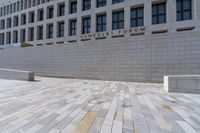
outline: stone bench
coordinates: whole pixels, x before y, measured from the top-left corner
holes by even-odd
[[[8,69],[4,69],[0,68],[0,78],[3,79],[7,79],[18,80],[33,81],[34,81],[34,73],[32,72],[26,71],[16,70]]]
[[[174,75],[172,76],[164,76],[164,89],[168,92],[183,93],[200,94],[200,75]]]

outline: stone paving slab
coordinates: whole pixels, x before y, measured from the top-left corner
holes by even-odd
[[[37,81],[33,82],[8,80],[0,80],[0,133],[200,133],[200,96],[192,94],[182,94],[166,93],[163,88],[163,84],[142,83],[126,82],[99,81],[93,80],[65,79],[53,78],[36,77]]]

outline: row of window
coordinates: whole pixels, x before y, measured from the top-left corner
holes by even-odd
[[[154,24],[165,23],[166,21],[166,12],[165,3],[160,3],[152,6],[152,23]],[[144,25],[144,10],[143,5],[142,7],[132,8],[130,17],[131,27],[139,27]],[[113,12],[112,17],[112,28],[113,30],[122,29],[124,28],[124,12],[125,11],[122,10]],[[178,0],[179,1],[181,6],[177,6],[177,19],[180,20],[187,20],[191,18],[191,9],[189,10],[185,7],[184,7],[182,3]],[[96,16],[96,32],[101,32],[106,31],[107,27],[106,14],[101,14]],[[39,25],[35,30],[34,27],[32,27],[28,28],[28,41],[34,41],[34,31],[37,30],[37,40],[43,40],[43,34],[44,30],[43,25]],[[91,33],[91,18],[92,17],[88,16],[82,18],[82,34],[86,34]],[[69,28],[68,35],[71,36],[75,36],[77,33],[77,19],[71,19],[73,20],[69,20]],[[64,21],[62,21],[57,23],[57,37],[64,37],[65,33],[65,25]],[[47,39],[51,39],[55,36],[53,34],[54,32],[54,27],[53,23],[51,23],[46,25],[46,37]],[[1,44],[4,44],[4,35],[6,35],[6,43],[9,44],[11,43],[11,32],[6,32],[5,34],[3,33],[0,34],[0,38]],[[27,30],[24,29],[20,30],[20,42],[24,42],[26,37],[26,31]],[[14,30],[13,33],[13,43],[17,43],[19,41],[18,36],[18,30]],[[185,11],[186,13],[188,15],[185,15]],[[186,12],[190,11],[190,13]],[[190,17],[187,16],[189,15]]]
[[[177,21],[190,20],[192,17],[191,0],[177,0]],[[152,24],[159,24],[166,23],[166,2],[162,3],[153,4],[152,6]],[[139,27],[144,25],[144,8],[142,5],[141,7],[133,8],[131,9],[130,20],[130,26],[133,27]],[[124,12],[125,11],[121,10],[119,11],[113,12],[112,19],[112,29],[114,30],[119,29],[123,29],[124,27]],[[106,30],[106,12],[105,14],[97,15],[97,22],[96,26],[97,32],[107,31]],[[89,15],[88,17],[84,17],[82,23],[83,24],[82,31],[83,34],[88,33],[90,33],[91,21],[91,19]],[[12,27],[12,23],[13,21],[13,27],[19,26],[19,20],[18,16],[14,16],[12,21],[12,18],[7,18],[7,23],[6,28],[10,28]],[[34,11],[30,12],[29,11],[28,22],[32,24],[35,20],[35,15]],[[42,21],[44,18],[44,13],[43,9],[38,9],[38,15],[37,17],[38,21]],[[53,6],[49,6],[47,10],[47,18],[53,18]],[[25,25],[27,22],[26,14],[21,14],[21,25]],[[58,15],[64,15],[64,9],[63,5],[59,5]],[[5,20],[1,20],[0,23],[0,29],[5,29]],[[76,20],[71,20],[70,23],[70,28],[71,26],[73,31],[74,30],[73,25],[76,25]],[[71,34],[74,35],[76,34]]]
[[[20,39],[17,37],[19,37],[18,34],[18,30],[14,30],[13,33],[13,43],[18,43],[18,41],[23,42],[25,42],[26,36],[26,29],[21,29],[20,32]],[[64,37],[64,22],[58,22],[57,25],[57,37]],[[48,39],[52,39],[53,37],[53,31],[54,25],[52,24],[47,24],[47,25],[46,29],[47,27],[46,38]],[[45,39],[43,37],[43,32],[44,30],[43,25],[39,25],[41,26],[37,26],[36,31],[37,29],[37,40],[41,40]],[[34,27],[30,27],[29,29],[28,27],[28,41],[34,41],[35,34],[34,33],[35,30]],[[10,44],[11,42],[11,32],[7,32],[5,33],[6,37],[6,42],[5,42],[6,44]],[[4,37],[4,33],[2,33],[1,32],[0,37],[1,44],[4,44]]]
[[[19,1],[12,3],[8,5],[4,6],[0,8],[0,16],[4,16],[9,14],[14,13],[18,11],[33,7],[37,5],[44,4],[46,2],[55,1],[53,0],[19,0]]]
[[[34,7],[34,6],[42,4],[46,2],[52,1],[54,0],[23,0],[16,2],[3,7],[1,7],[0,12],[0,16],[4,16],[8,14],[14,13],[14,12],[18,11],[32,7]],[[70,13],[76,13],[77,11],[77,1],[71,0],[69,4],[70,6]],[[91,0],[83,0],[82,3],[83,3],[82,10],[85,11],[91,9]],[[96,0],[96,5],[97,9],[98,7],[102,7],[107,5],[107,0]],[[112,0],[112,1],[113,4],[117,3],[124,2],[124,0]]]

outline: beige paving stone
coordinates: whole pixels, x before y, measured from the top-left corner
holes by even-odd
[[[95,111],[89,111],[83,119],[82,119],[73,132],[76,133],[87,133],[92,124],[92,123],[97,115],[97,112]]]

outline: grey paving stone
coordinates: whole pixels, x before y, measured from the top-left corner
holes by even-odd
[[[200,131],[200,95],[178,94],[169,94],[163,91],[163,84],[142,83],[122,82],[104,81],[69,79],[62,79],[37,77],[40,82],[28,82],[20,81],[0,80],[0,132],[3,133],[4,131],[8,132],[19,133],[36,132],[41,133],[56,132],[56,133],[64,131],[69,128],[73,131],[78,129],[83,130],[83,126],[86,132],[94,133],[103,132],[101,133],[109,132],[138,133],[184,133],[187,131],[191,131],[197,133]],[[170,129],[165,129],[167,127]]]

